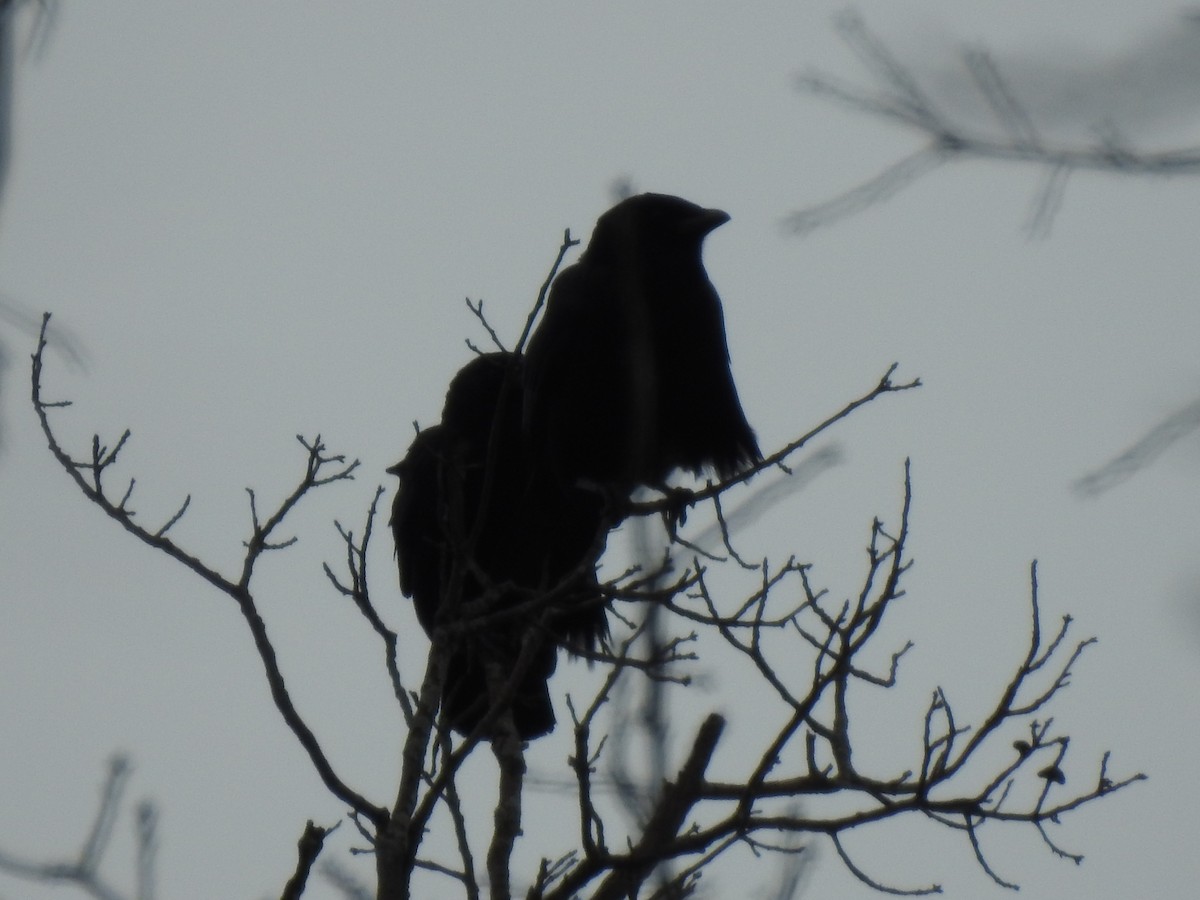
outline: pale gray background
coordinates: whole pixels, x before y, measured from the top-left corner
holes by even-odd
[[[1035,169],[971,162],[943,168],[879,206],[800,240],[781,228],[786,214],[851,186],[917,147],[915,136],[796,92],[793,76],[811,66],[870,83],[831,25],[839,3],[470,3],[62,1],[44,49],[18,61],[11,172],[0,211],[0,286],[12,309],[49,310],[85,351],[86,367],[48,355],[47,393],[76,401],[55,420],[79,453],[93,433],[134,432],[123,473],[139,478],[133,505],[149,524],[164,521],[189,492],[193,507],[173,533],[181,544],[231,573],[248,526],[244,486],[272,501],[292,485],[304,461],[292,435],[320,431],[332,448],[363,459],[361,478],[320,494],[291,524],[301,544],[262,562],[258,595],[295,699],[347,781],[382,802],[393,793],[401,725],[370,630],[322,581],[320,561],[339,559],[333,516],[357,528],[373,489],[410,440],[412,420],[434,421],[448,377],[469,357],[462,337],[483,339],[461,298],[483,298],[500,333],[514,338],[567,225],[584,238],[618,178],[728,210],[734,218],[708,240],[706,265],[725,302],[733,364],[744,406],[765,447],[776,448],[872,385],[894,359],[927,387],[868,407],[836,432],[846,461],[774,511],[742,541],[751,555],[797,553],[836,594],[854,593],[871,516],[896,520],[904,457],[914,459],[913,574],[887,638],[917,637],[899,687],[863,715],[881,760],[913,752],[928,692],[942,683],[964,718],[980,711],[1024,651],[1030,559],[1039,558],[1046,620],[1072,612],[1081,636],[1100,636],[1054,713],[1072,739],[1072,771],[1089,780],[1103,748],[1112,748],[1117,775],[1145,769],[1152,780],[1069,817],[1059,839],[1088,858],[1081,868],[1052,858],[1030,828],[996,832],[986,841],[995,865],[1030,897],[1190,897],[1200,875],[1196,700],[1200,672],[1199,441],[1181,440],[1153,466],[1093,501],[1071,493],[1071,482],[1109,459],[1200,391],[1197,225],[1200,181],[1076,175],[1049,238],[1030,242],[1023,230],[1041,176]],[[11,323],[4,328],[0,476],[0,847],[34,856],[77,848],[110,752],[135,756],[134,794],[161,804],[160,896],[167,899],[277,896],[306,817],[331,825],[344,811],[325,791],[272,706],[256,655],[234,604],[90,508],[47,453],[26,399],[30,336]],[[1107,118],[1142,148],[1184,146],[1200,139],[1199,26],[1175,2],[862,2],[858,10],[946,107],[986,126],[957,55],[967,42],[987,45],[1048,136],[1082,141]],[[976,868],[965,841],[908,819],[850,835],[848,846],[875,877],[903,886],[942,881],[951,897],[1003,896]],[[732,716],[716,767],[735,773],[756,709],[741,668],[701,665],[705,682],[679,703]],[[374,553],[375,600],[404,635],[406,676],[419,674],[424,643],[395,586],[389,541],[382,532]],[[804,897],[872,897],[817,840],[818,865]],[[715,897],[770,879],[773,864],[736,854],[709,883]],[[531,810],[524,859],[571,846]],[[558,734],[530,754],[535,773],[558,775],[569,746]],[[128,817],[106,870],[117,884],[130,884]],[[0,877],[0,898],[50,896],[49,892]],[[573,664],[554,687],[582,691],[594,675]],[[345,848],[361,843],[344,827],[326,852],[350,866]]]

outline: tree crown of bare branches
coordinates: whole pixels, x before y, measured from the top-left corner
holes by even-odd
[[[1095,775],[1070,792],[1065,788],[1069,737],[1054,730],[1046,707],[1068,685],[1072,667],[1093,639],[1069,641],[1070,616],[1048,638],[1043,635],[1036,565],[1031,568],[1031,640],[989,714],[971,725],[958,720],[946,690],[935,689],[923,717],[918,755],[897,771],[881,774],[863,771],[854,753],[853,699],[862,687],[893,688],[910,642],[892,650],[886,672],[873,671],[864,661],[890,608],[903,598],[912,493],[909,466],[905,463],[903,503],[894,532],[877,519],[871,527],[863,580],[856,595],[838,601],[812,584],[811,567],[794,560],[752,563],[733,548],[721,503],[725,494],[770,468],[788,471],[787,462],[863,405],[920,384],[893,382],[894,364],[875,385],[746,473],[689,494],[689,502],[713,501],[727,556],[701,556],[686,549],[666,556],[659,571],[627,571],[605,586],[618,604],[650,599],[688,626],[714,634],[775,697],[783,711],[770,742],[745,758],[740,780],[712,780],[707,774],[727,726],[715,713],[703,719],[686,756],[654,796],[636,830],[619,842],[610,837],[617,825],[600,812],[596,796],[598,767],[607,750],[600,723],[619,683],[638,673],[660,683],[687,681],[678,664],[694,658],[690,634],[668,637],[643,650],[648,617],[601,659],[608,671],[590,702],[580,706],[568,697],[573,729],[571,783],[579,808],[578,846],[543,861],[526,890],[526,897],[565,900],[589,889],[593,897],[628,897],[658,871],[661,891],[688,892],[703,869],[734,848],[794,855],[799,848],[788,836],[827,834],[849,870],[866,883],[895,894],[936,892],[937,884],[901,889],[874,877],[852,859],[843,838],[856,827],[913,812],[964,834],[980,866],[999,884],[1013,886],[986,858],[981,840],[982,827],[1010,823],[1034,826],[1055,855],[1080,860],[1053,841],[1048,830],[1067,813],[1144,777],[1112,778],[1105,753]],[[348,806],[351,818],[375,854],[380,898],[409,897],[418,869],[457,881],[466,897],[480,897],[482,882],[457,781],[462,765],[482,741],[478,733],[458,740],[437,722],[436,707],[447,659],[447,629],[436,629],[421,685],[412,691],[402,681],[396,634],[383,621],[370,594],[366,560],[382,488],[376,489],[359,534],[334,522],[345,546],[344,573],[325,564],[327,580],[359,610],[383,644],[383,662],[408,728],[401,754],[396,796],[389,802],[372,800],[343,780],[291,699],[250,584],[261,556],[294,545],[296,537],[278,537],[288,516],[311,491],[354,478],[359,462],[328,451],[321,438],[296,437],[306,455],[295,488],[265,517],[249,488],[250,530],[239,574],[228,577],[179,546],[169,533],[188,510],[190,497],[159,527],[143,525],[130,505],[135,479],[116,495],[106,481],[131,437],[127,430],[111,447],[97,435],[83,459],[63,449],[50,416],[70,404],[42,397],[46,317],[32,367],[32,401],[51,452],[87,498],[141,541],[168,555],[236,602],[252,634],[276,707],[328,790]],[[511,857],[520,830],[525,751],[510,728],[491,742],[501,780],[486,868],[490,897],[512,896]],[[757,572],[760,586],[731,609],[712,594],[710,568],[724,561]],[[420,855],[436,813],[443,813],[459,849],[456,865]],[[298,866],[283,896],[299,896],[327,831],[310,824],[300,842]],[[967,763],[1008,739],[1007,761],[982,782],[967,772]],[[796,801],[835,794],[852,801],[847,812],[809,813]],[[675,497],[635,505],[637,515],[661,514],[679,500]],[[567,231],[546,285],[574,243]],[[1036,799],[1026,804],[1012,798],[1027,784],[1037,785]],[[691,554],[684,571],[663,582],[668,567]],[[807,666],[797,663],[796,647],[808,649]],[[511,691],[520,674],[501,673]],[[482,302],[471,309],[486,326]],[[488,714],[504,720],[502,702]]]

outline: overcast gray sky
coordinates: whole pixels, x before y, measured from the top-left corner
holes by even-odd
[[[192,508],[173,533],[183,546],[230,572],[249,526],[244,486],[276,499],[301,475],[300,431],[363,461],[361,478],[319,494],[291,523],[300,544],[263,562],[258,595],[295,699],[347,779],[376,798],[394,794],[401,724],[370,629],[323,583],[320,562],[341,558],[332,518],[357,526],[384,469],[408,447],[412,421],[435,421],[446,383],[481,335],[461,300],[482,297],[500,334],[515,338],[566,227],[585,237],[618,179],[728,210],[733,218],[706,243],[706,267],[723,298],[738,391],[765,448],[777,448],[873,385],[892,362],[927,386],[864,409],[834,433],[841,460],[747,528],[740,550],[804,558],[835,595],[855,592],[872,516],[896,520],[904,458],[913,458],[913,573],[891,636],[917,639],[897,690],[876,703],[878,747],[912,749],[919,713],[939,683],[969,716],[998,691],[1025,649],[1029,560],[1039,558],[1046,620],[1072,613],[1080,637],[1099,636],[1054,711],[1084,779],[1110,748],[1117,773],[1145,770],[1152,779],[1066,820],[1061,842],[1088,857],[1080,868],[1052,857],[1029,830],[998,831],[987,839],[992,862],[1029,897],[1186,897],[1200,880],[1197,684],[1200,677],[1200,437],[1184,436],[1136,476],[1089,500],[1070,488],[1200,394],[1197,215],[1200,181],[1076,175],[1048,238],[1030,242],[1023,230],[1041,178],[1037,170],[968,161],[939,169],[879,206],[798,239],[781,227],[785,215],[850,187],[917,148],[916,136],[796,91],[794,75],[814,66],[856,83],[872,83],[832,26],[838,3],[474,4],[60,1],[48,41],[17,59],[10,170],[0,210],[0,287],[12,310],[51,310],[72,341],[48,357],[47,394],[76,401],[56,416],[63,438],[83,453],[93,432],[134,431],[123,474],[138,477],[133,506],[150,522],[165,521],[189,493]],[[252,644],[233,604],[90,508],[48,454],[27,402],[27,358],[34,342],[11,311],[0,326],[8,366],[0,395],[0,847],[34,856],[78,848],[111,752],[134,755],[134,793],[161,804],[161,898],[277,896],[306,818],[332,825],[344,811],[324,790],[272,706]],[[857,10],[947,109],[977,117],[959,57],[964,46],[986,46],[1048,136],[1074,141],[1109,119],[1140,149],[1200,144],[1196,14],[1174,3],[1101,0],[862,2]],[[875,877],[901,886],[941,881],[949,897],[1001,897],[958,839],[906,820],[849,836],[848,846]],[[721,709],[732,721],[715,765],[730,772],[755,719],[740,673],[701,660],[702,684],[678,701],[684,710]],[[375,600],[404,638],[403,672],[417,678],[425,643],[396,586],[387,537],[373,553]],[[872,897],[817,840],[818,865],[805,897]],[[769,877],[768,867],[743,854],[712,879],[715,895]],[[552,777],[571,748],[561,733],[531,751],[533,771]],[[130,883],[129,837],[120,839],[107,869],[116,883]],[[555,693],[584,690],[599,674],[564,665]],[[344,827],[326,851],[351,868],[356,837]],[[0,875],[0,898],[52,896]],[[526,864],[539,847],[537,818],[529,819]]]

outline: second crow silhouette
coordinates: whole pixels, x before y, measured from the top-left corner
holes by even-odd
[[[600,495],[551,482],[534,467],[522,436],[522,359],[511,353],[493,353],[477,357],[456,375],[448,389],[441,422],[418,433],[404,459],[389,470],[402,480],[394,502],[392,519],[403,593],[412,598],[419,622],[431,637],[439,626],[452,629],[448,666],[442,694],[443,717],[455,731],[468,735],[499,701],[498,690],[507,686],[515,729],[523,741],[548,733],[556,723],[546,683],[555,669],[558,644],[582,652],[592,651],[607,635],[606,613],[593,570],[605,536]],[[482,736],[495,734],[494,724]]]

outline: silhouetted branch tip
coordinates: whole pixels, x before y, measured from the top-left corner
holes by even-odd
[[[507,352],[507,349],[494,329],[487,319],[484,310],[484,301],[481,299],[474,303],[473,304],[469,297],[463,299],[467,307],[480,323],[489,336],[494,347],[501,352]],[[482,353],[468,341],[468,344],[478,353]]]
[[[312,868],[323,848],[325,838],[338,827],[337,823],[331,828],[318,827],[309,819],[298,843],[298,859],[296,868],[281,894],[281,900],[298,900],[303,894]]]
[[[185,514],[190,504],[192,495],[188,494],[178,510],[168,520],[159,530],[155,532],[155,537],[163,537]],[[130,489],[132,490],[132,479]]]
[[[561,268],[562,263],[570,249],[579,245],[580,241],[571,237],[570,229],[566,228],[564,232],[562,241],[556,257],[547,275],[540,288],[533,307],[528,315],[523,329],[514,351],[519,354],[524,352],[538,315],[544,307],[551,284]]]

